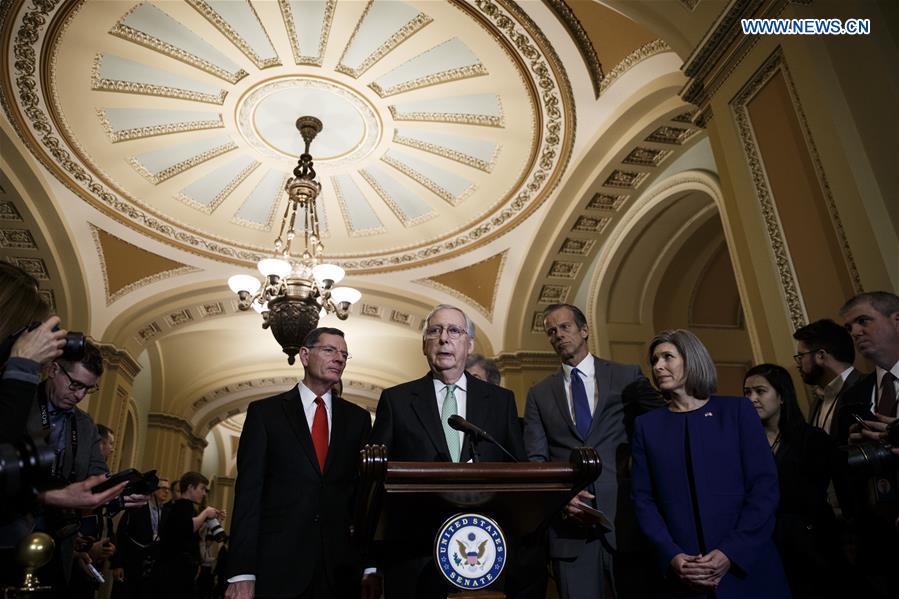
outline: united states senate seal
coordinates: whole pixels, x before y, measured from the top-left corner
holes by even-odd
[[[439,570],[449,582],[457,587],[465,589],[480,589],[489,586],[499,577],[506,563],[506,543],[502,530],[495,521],[482,515],[473,513],[456,514],[445,521],[435,539],[435,557]]]

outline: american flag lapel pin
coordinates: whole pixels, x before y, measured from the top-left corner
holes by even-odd
[[[704,417],[711,417],[713,416],[713,412],[709,411],[704,413]]]

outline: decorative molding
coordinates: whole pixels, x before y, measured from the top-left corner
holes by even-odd
[[[700,0],[679,0],[679,1],[683,7],[692,12],[699,3]]]
[[[748,104],[770,79],[780,72],[783,77],[805,141],[838,243],[855,292],[859,293],[864,290],[851,248],[818,151],[783,53],[779,45],[732,101],[731,106],[759,200],[765,225],[781,283],[781,289],[794,329],[803,326],[808,320],[798,281],[781,224],[749,117]]]
[[[334,0],[327,0],[323,20],[323,25],[320,33],[319,46],[319,50],[317,56],[305,56],[301,54],[291,9],[288,0],[278,0],[279,6],[285,26],[287,30],[295,63],[299,65],[304,65],[321,66],[337,2]]]
[[[636,189],[643,183],[648,176],[647,172],[626,171],[619,169],[615,169],[602,184],[605,187]]]
[[[649,148],[637,146],[623,159],[624,164],[655,167],[659,166],[664,160],[672,154],[672,150],[668,150]]]
[[[352,221],[350,211],[340,185],[336,180],[332,178],[332,187],[334,191],[347,233],[348,237],[362,237],[383,234],[387,231],[383,224],[378,219],[378,226],[365,229],[357,229],[352,226]]]
[[[156,273],[133,282],[110,294],[109,281],[105,257],[99,235],[100,229],[91,223],[88,223],[94,244],[103,278],[106,305],[108,306],[130,293],[136,290],[151,284],[178,276],[200,271],[200,269],[190,266],[185,266]]]
[[[471,184],[465,189],[463,193],[457,196],[439,185],[434,181],[395,158],[385,154],[381,160],[422,185],[451,205],[456,206],[462,202],[467,198],[477,189],[477,185]]]
[[[553,261],[547,274],[547,277],[554,278],[575,279],[580,271],[582,264],[578,262],[570,262],[560,261]]]
[[[503,272],[508,254],[508,250],[504,250],[500,255],[500,263],[497,269],[496,276],[493,282],[493,289],[491,295],[491,301],[489,306],[484,306],[478,301],[466,294],[454,288],[429,278],[420,279],[415,282],[437,289],[446,293],[468,305],[472,306],[486,318],[492,322],[497,297]],[[475,266],[494,259],[496,255],[470,265],[467,268]]]
[[[106,79],[100,76],[100,68],[102,61],[102,54],[98,53],[94,61],[91,73],[91,85],[93,90],[156,96],[182,99],[219,105],[223,104],[228,92],[220,90],[219,94],[210,94],[166,86],[162,86],[130,81]]]
[[[201,211],[207,214],[212,214],[227,197],[253,172],[259,167],[261,163],[257,161],[253,161],[233,177],[223,189],[207,204],[195,201],[181,192],[177,193],[174,197],[178,200],[194,209]]]
[[[645,44],[632,52],[619,63],[604,77],[600,83],[599,95],[606,91],[611,85],[632,68],[644,60],[661,53],[672,50],[665,40],[658,39]]]
[[[450,69],[437,73],[432,73],[416,79],[403,82],[387,88],[382,88],[375,80],[368,86],[382,98],[434,85],[471,78],[480,76],[489,75],[488,70],[480,63]]]
[[[47,267],[43,259],[38,257],[10,256],[6,256],[6,261],[18,267],[39,281],[49,281],[50,277]]]
[[[555,285],[543,285],[540,290],[537,302],[547,304],[562,303],[566,303],[571,290],[571,286]]]
[[[782,51],[779,47],[763,64],[731,102],[731,107],[748,164],[757,196],[759,200],[769,244],[780,281],[780,289],[785,302],[791,323],[795,329],[807,324],[808,320],[794,267],[790,257],[783,230],[771,193],[770,187],[753,130],[747,105],[751,100],[773,76],[782,70]]]
[[[157,173],[152,173],[135,157],[129,157],[127,161],[137,172],[150,182],[157,185],[170,178],[211,159],[236,149],[238,146],[232,141],[210,149],[206,151],[168,167]]]
[[[682,70],[689,79],[680,92],[681,97],[686,101],[699,107],[693,122],[704,128],[712,118],[710,103],[712,98],[757,43],[761,35],[743,35],[740,21],[744,18],[778,18],[792,0],[733,0],[710,27],[702,41],[684,63]]]
[[[596,239],[584,239],[566,238],[562,244],[559,253],[564,254],[584,256],[588,255],[596,243]]]
[[[591,80],[595,98],[598,99],[602,89],[601,84],[604,78],[603,69],[592,42],[577,17],[567,4],[566,0],[546,0],[546,4],[554,12],[570,35],[583,59]]]
[[[192,407],[197,410],[222,398],[228,396],[238,393],[254,390],[260,391],[269,390],[276,387],[281,391],[296,384],[296,377],[280,376],[282,377],[261,377],[249,380],[226,384],[204,394],[198,399],[192,402]]]
[[[116,23],[109,32],[112,35],[147,48],[151,50],[188,64],[233,84],[249,74],[241,68],[232,73],[208,61],[160,39],[124,24],[123,21],[142,4],[137,4]]]
[[[588,203],[586,209],[593,210],[618,211],[624,204],[628,200],[630,196],[626,194],[611,194],[600,192],[596,192]]]
[[[437,213],[433,210],[414,218],[409,218],[385,189],[379,184],[377,180],[364,169],[358,172],[363,178],[386,204],[405,227],[411,227],[436,217]]]
[[[489,173],[492,171],[501,147],[498,143],[496,149],[488,162],[461,152],[417,139],[404,137],[399,135],[395,128],[394,133],[393,142],[399,144],[414,148],[452,160],[483,171]]]
[[[147,423],[148,427],[154,427],[163,428],[179,432],[185,436],[191,449],[203,450],[207,446],[207,442],[202,438],[194,434],[192,425],[189,421],[177,416],[160,412],[149,412],[147,415]]]
[[[248,57],[258,69],[263,69],[281,64],[276,54],[274,58],[264,59],[257,55],[247,42],[217,11],[204,0],[185,0],[201,14],[221,33]],[[274,48],[267,31],[263,25],[251,2],[244,0],[255,18],[260,29],[264,34],[273,52]]]
[[[160,334],[162,330],[159,324],[155,322],[151,322],[138,330],[135,335],[135,340],[142,345],[151,340]]]
[[[372,304],[362,303],[360,310],[360,315],[381,319],[382,315],[382,310],[380,306]]]
[[[5,221],[12,221],[23,222],[22,218],[12,201],[5,201],[0,203],[0,220]]]
[[[104,364],[115,371],[122,373],[131,384],[141,371],[141,366],[127,350],[120,349],[109,343],[95,343],[101,354]]]
[[[612,217],[579,216],[572,228],[571,231],[576,232],[586,232],[600,235],[612,221]]]
[[[395,105],[390,105],[388,108],[394,121],[418,121],[487,126],[501,128],[505,127],[503,115],[498,116],[478,114],[445,113],[435,112],[412,112],[400,113]]]
[[[17,249],[38,250],[37,245],[30,231],[26,229],[0,229],[0,248],[9,249]]]
[[[662,125],[655,130],[644,140],[648,142],[669,144],[672,145],[682,145],[693,136],[698,133],[700,129],[689,127],[675,127]]]
[[[357,79],[374,64],[395,48],[432,21],[431,17],[423,13],[418,13],[415,17],[394,33],[378,48],[371,54],[356,68],[346,66],[343,62],[347,52],[351,47],[374,2],[370,0],[357,23],[335,70]]]
[[[110,140],[114,143],[124,141],[182,132],[223,128],[224,125],[220,115],[217,120],[211,120],[161,124],[157,125],[114,131],[109,121],[105,109],[97,109],[96,113],[102,126]]]
[[[51,313],[57,313],[57,306],[53,289],[39,289],[38,292],[41,297],[49,307]]]

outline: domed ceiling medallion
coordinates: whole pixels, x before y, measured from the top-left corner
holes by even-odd
[[[573,98],[563,67],[537,27],[518,5],[508,0],[457,0],[450,2],[287,0],[272,2],[192,0],[107,3],[16,0],[5,4],[2,36],[7,56],[17,56],[0,81],[6,112],[29,149],[54,175],[86,201],[124,223],[183,249],[231,262],[251,264],[270,251],[272,227],[287,201],[282,188],[301,151],[293,123],[300,114],[314,115],[325,124],[314,146],[316,168],[323,186],[319,207],[330,260],[354,273],[380,272],[432,263],[475,248],[514,228],[549,196],[569,161],[575,131]]]

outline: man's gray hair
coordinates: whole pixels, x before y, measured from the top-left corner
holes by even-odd
[[[501,379],[501,374],[495,362],[487,358],[481,354],[476,353],[469,355],[466,361],[466,370],[467,370],[476,365],[480,365],[484,370],[487,377],[487,381],[495,385],[500,385]]]
[[[899,311],[899,296],[889,292],[883,291],[873,291],[858,294],[847,301],[839,310],[840,315],[844,316],[853,308],[857,305],[864,302],[868,303],[883,316],[888,317]]]
[[[475,340],[475,330],[473,322],[463,310],[455,306],[447,304],[439,304],[431,310],[424,321],[422,332],[422,338],[425,339],[425,335],[431,318],[435,313],[441,310],[448,309],[457,311],[462,314],[465,320],[467,333],[471,340]]]
[[[697,399],[706,399],[717,390],[717,375],[714,363],[707,349],[695,334],[685,329],[678,329],[674,330],[664,330],[657,334],[650,343],[648,353],[650,366],[653,366],[653,351],[659,344],[670,343],[676,347],[684,361],[685,379],[685,390],[693,397]]]

